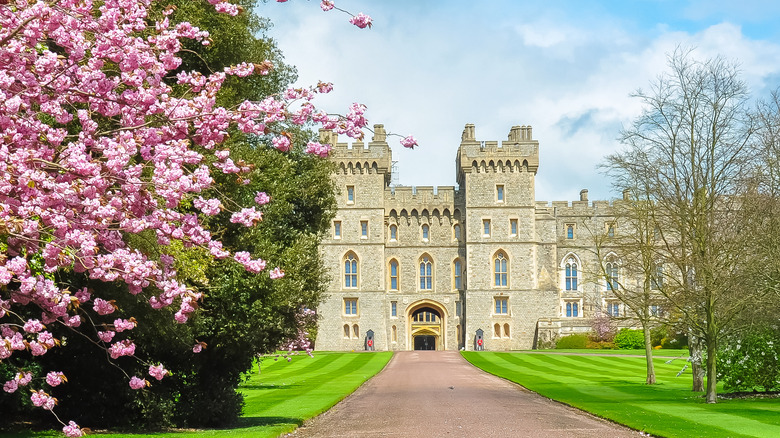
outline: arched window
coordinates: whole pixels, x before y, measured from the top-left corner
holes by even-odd
[[[429,227],[427,224],[423,224],[422,227],[422,238],[424,241],[428,241],[429,239]]]
[[[456,259],[453,263],[453,267],[454,289],[462,289],[462,266],[460,259]]]
[[[359,328],[357,324],[355,324],[352,326],[353,338],[359,338]]]
[[[494,323],[494,337],[499,338],[501,337],[501,329],[500,324],[496,323],[495,325]]]
[[[348,324],[346,324],[343,326],[344,330],[344,338],[350,338],[350,328]]]
[[[454,238],[457,240],[460,240],[461,236],[461,229],[459,224],[455,224],[453,227]]]
[[[570,257],[566,260],[565,269],[565,290],[577,290],[578,286],[578,282],[577,263],[575,257]]]
[[[420,260],[420,273],[419,277],[420,281],[420,290],[432,290],[432,278],[433,266],[431,258],[427,255],[424,255]]]
[[[358,261],[353,253],[348,253],[344,260],[344,288],[357,288],[358,272]]]
[[[504,330],[503,335],[504,333],[504,337],[509,338],[510,336],[510,327],[508,323],[505,323],[503,327]]]
[[[619,286],[619,266],[617,260],[611,259],[605,264],[606,284],[606,290],[617,290]]]
[[[391,224],[389,228],[390,236],[390,240],[393,241],[397,240],[397,227],[395,224]]]
[[[394,324],[392,327],[391,340],[391,342],[396,343],[397,341],[397,328]]]
[[[390,284],[390,290],[398,290],[398,280],[399,282],[398,275],[399,277],[398,270],[398,261],[394,259],[390,261],[389,268],[390,278],[389,276]]]
[[[508,261],[506,256],[503,251],[499,251],[496,255],[494,259],[494,287],[507,287],[508,283]]]

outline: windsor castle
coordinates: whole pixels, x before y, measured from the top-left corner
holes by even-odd
[[[611,295],[609,284],[585,272],[594,272],[599,264],[591,244],[593,232],[618,233],[608,201],[588,202],[586,189],[580,193],[579,201],[541,202],[535,200],[535,178],[539,165],[539,146],[530,126],[513,126],[506,141],[478,141],[472,124],[465,126],[455,160],[458,186],[418,187],[391,185],[392,157],[383,125],[376,125],[371,142],[344,144],[331,131],[320,131],[321,143],[332,144],[331,158],[338,167],[333,177],[338,191],[338,211],[321,246],[324,261],[330,270],[330,284],[324,301],[318,308],[319,319],[316,346],[318,350],[445,350],[468,349],[506,350],[534,348],[565,334],[590,331],[589,318],[599,312],[624,317],[624,306]],[[617,258],[614,262],[614,275],[618,275]]]

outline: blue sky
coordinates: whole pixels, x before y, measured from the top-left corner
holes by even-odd
[[[751,0],[531,1],[335,0],[336,5],[353,13],[363,12],[374,17],[374,28],[361,30],[349,24],[347,15],[337,11],[321,12],[318,0],[292,0],[284,4],[270,0],[258,9],[275,24],[270,32],[289,63],[298,67],[299,85],[315,84],[319,80],[334,82],[335,91],[318,102],[328,112],[343,112],[352,101],[367,104],[370,124],[383,123],[390,132],[415,135],[421,146],[410,152],[391,139],[394,160],[398,161],[400,185],[455,185],[455,156],[464,124],[475,123],[477,140],[505,140],[512,125],[532,125],[535,139],[540,142],[540,166],[536,184],[536,200],[576,200],[582,187],[589,189],[591,200],[617,197],[606,177],[597,168],[605,155],[619,150],[618,133],[638,115],[642,106],[628,94],[647,85],[666,68],[666,56],[679,45],[695,48],[694,56],[703,59],[720,55],[737,63],[752,94],[759,98],[780,85],[780,2]]]

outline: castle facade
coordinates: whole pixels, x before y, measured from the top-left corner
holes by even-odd
[[[588,202],[586,190],[582,190],[579,201],[541,202],[535,200],[535,178],[539,165],[539,145],[530,126],[512,126],[506,141],[477,141],[474,124],[465,126],[455,160],[458,187],[412,187],[391,185],[392,157],[383,126],[377,125],[371,142],[350,144],[338,143],[336,134],[321,130],[320,141],[332,145],[331,159],[338,165],[333,178],[338,189],[338,210],[320,250],[331,273],[329,289],[323,303],[317,308],[319,319],[316,346],[317,350],[406,350],[425,349],[448,350],[465,349],[508,350],[533,348],[564,334],[590,331],[589,317],[600,312],[613,316],[624,316],[624,306],[610,295],[610,285],[594,274],[599,266],[590,238],[594,232],[611,234],[617,231],[608,201]],[[618,276],[618,260],[606,267]]]

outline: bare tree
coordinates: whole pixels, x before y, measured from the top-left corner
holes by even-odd
[[[706,349],[706,399],[709,404],[717,402],[717,380],[716,359],[718,343],[731,327],[736,315],[757,297],[742,285],[745,278],[739,193],[744,193],[744,170],[753,168],[756,157],[749,143],[755,130],[748,106],[748,93],[735,65],[720,58],[701,61],[693,59],[691,51],[678,48],[668,59],[669,72],[658,77],[647,91],[639,90],[634,95],[645,105],[642,114],[621,134],[625,149],[607,158],[606,167],[618,189],[631,188],[642,202],[633,205],[637,208],[647,208],[654,232],[658,234],[658,256],[662,257],[669,271],[664,275],[665,285],[659,290],[680,315],[694,338],[700,339]]]

